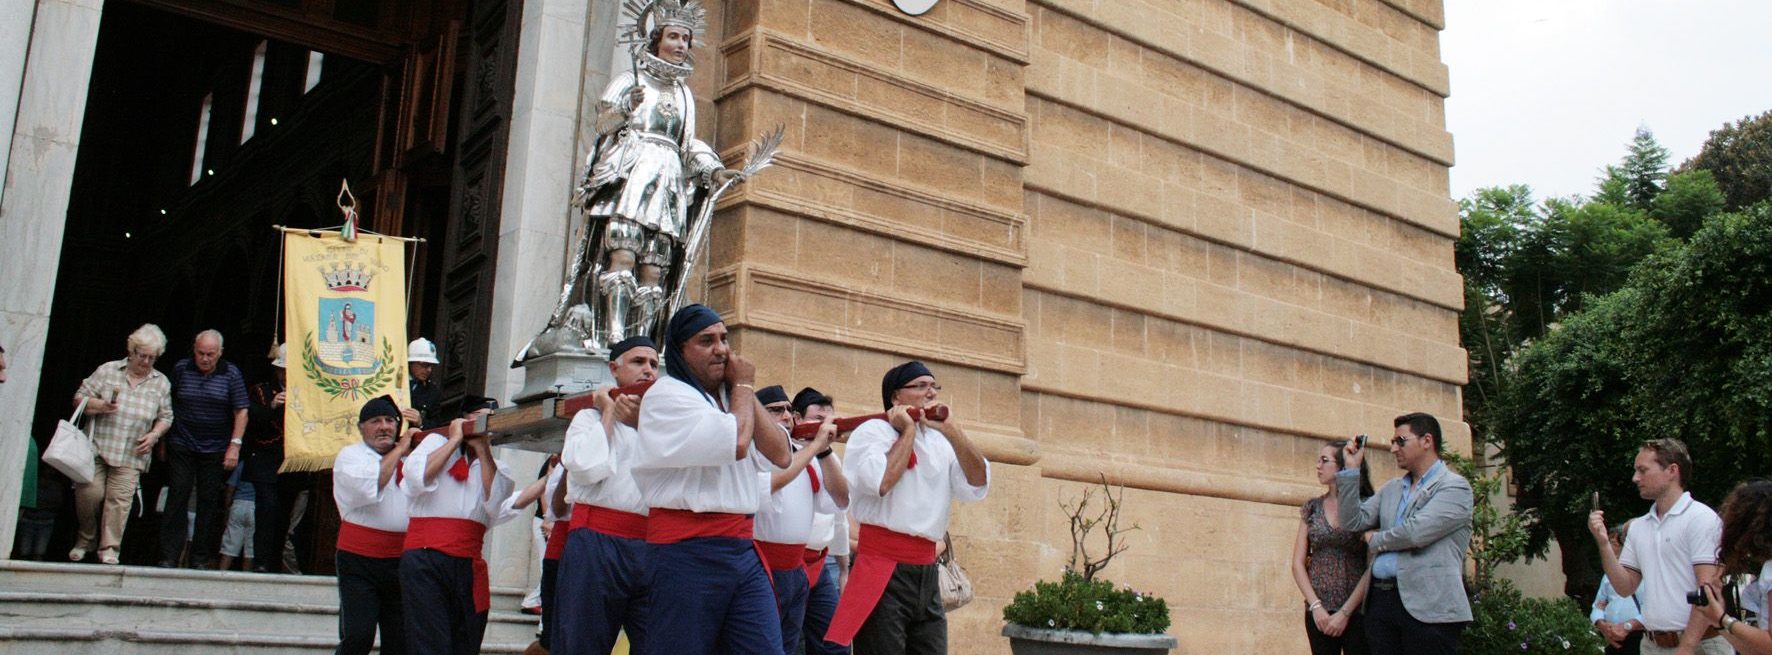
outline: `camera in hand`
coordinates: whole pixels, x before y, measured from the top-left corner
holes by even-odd
[[[1698,590],[1687,593],[1687,600],[1690,605],[1698,607],[1704,607],[1708,605],[1708,599],[1702,588]]]

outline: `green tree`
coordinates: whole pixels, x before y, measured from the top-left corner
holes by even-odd
[[[1664,437],[1684,439],[1694,452],[1693,494],[1714,506],[1734,483],[1772,467],[1772,236],[1772,204],[1761,204],[1744,213],[1714,215],[1684,244],[1651,256],[1635,268],[1624,288],[1588,301],[1584,310],[1566,315],[1557,328],[1528,346],[1510,362],[1511,381],[1489,408],[1490,428],[1522,488],[1515,507],[1528,509],[1529,552],[1541,553],[1552,534],[1560,541],[1570,595],[1589,595],[1597,581],[1593,541],[1584,528],[1590,493],[1599,492],[1612,522],[1637,514],[1646,508],[1630,481],[1630,460],[1643,440]]]
[[[1682,239],[1688,238],[1699,229],[1706,218],[1723,210],[1726,204],[1726,199],[1710,171],[1703,169],[1695,169],[1675,173],[1669,176],[1665,189],[1655,199],[1652,215],[1665,225],[1672,236]]]
[[[1711,132],[1698,155],[1681,165],[1682,170],[1706,170],[1711,172],[1727,201],[1727,210],[1737,211],[1772,197],[1772,110],[1757,116],[1749,116]]]
[[[1650,210],[1654,199],[1661,191],[1668,172],[1668,150],[1659,143],[1647,127],[1639,127],[1635,133],[1627,154],[1619,167],[1625,182],[1625,192],[1631,207],[1644,212]]]

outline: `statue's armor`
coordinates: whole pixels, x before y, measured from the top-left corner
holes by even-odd
[[[589,231],[602,231],[598,243],[581,240],[572,265],[572,271],[548,326],[524,356],[561,352],[597,352],[626,337],[655,332],[671,290],[662,287],[672,279],[672,269],[697,201],[696,186],[710,187],[713,174],[724,168],[710,146],[694,138],[695,109],[693,96],[683,81],[692,69],[688,64],[672,64],[647,53],[638,54],[638,73],[617,74],[598,99],[596,127],[599,137],[580,185]],[[634,266],[612,267],[612,253],[631,252]],[[636,86],[644,91],[642,103],[628,112],[630,94]],[[641,267],[658,267],[658,276],[650,283],[637,274]],[[583,309],[575,309],[574,301],[582,296]],[[591,314],[590,326],[583,325],[586,313]]]

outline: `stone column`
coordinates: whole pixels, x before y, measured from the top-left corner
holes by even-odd
[[[65,221],[103,4],[102,0],[42,0],[34,4],[26,0],[0,1],[0,106],[0,124],[8,127],[4,187],[0,192],[0,233],[6,242],[6,255],[0,259],[0,297],[0,346],[5,347],[10,382],[0,388],[0,557],[9,557],[16,524],[26,437],[30,437],[51,304],[65,227]]]
[[[559,289],[567,244],[576,218],[568,204],[580,156],[575,147],[579,102],[588,33],[601,27],[591,23],[592,5],[615,4],[575,0],[528,0],[523,6],[515,87],[502,199],[492,320],[489,332],[486,393],[507,402],[522,386],[522,369],[509,369],[511,358],[545,323]],[[527,513],[495,529],[489,537],[491,574],[494,585],[525,587],[540,574],[531,554],[531,513]],[[540,454],[501,449],[498,460],[520,487],[533,480],[543,458]]]

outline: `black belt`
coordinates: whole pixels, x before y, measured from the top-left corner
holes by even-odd
[[[1370,583],[1372,589],[1383,591],[1393,591],[1397,589],[1397,582],[1395,578],[1387,579],[1373,578]]]

